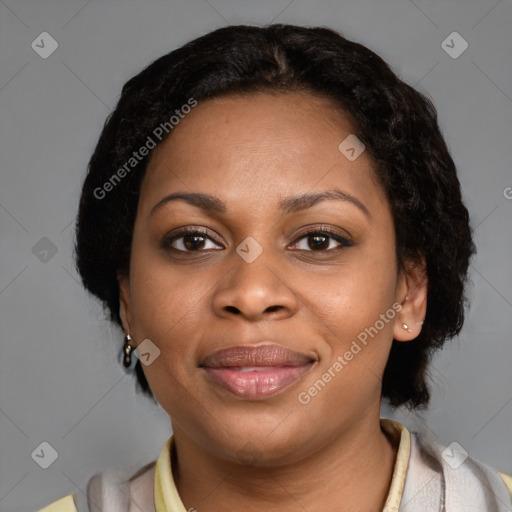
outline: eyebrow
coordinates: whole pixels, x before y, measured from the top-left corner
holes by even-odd
[[[281,200],[278,206],[280,210],[287,214],[307,209],[322,201],[329,200],[337,200],[347,202],[354,205],[364,213],[370,220],[372,217],[367,207],[357,198],[349,194],[338,189],[331,189],[315,193],[308,193],[289,197]],[[226,205],[223,201],[216,197],[205,193],[192,193],[178,192],[167,195],[156,204],[150,212],[150,216],[156,211],[166,204],[173,201],[180,200],[184,201],[191,205],[199,208],[206,213],[221,214],[226,213],[227,209]]]

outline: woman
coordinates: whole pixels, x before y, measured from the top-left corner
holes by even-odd
[[[512,479],[467,456],[458,445],[445,448],[409,431],[397,422],[379,418],[382,397],[393,406],[419,407],[428,405],[427,364],[432,353],[463,328],[464,289],[469,261],[474,251],[467,210],[463,204],[455,167],[438,127],[435,108],[428,99],[398,79],[385,62],[373,52],[329,29],[274,25],[266,27],[229,26],[207,34],[157,60],[125,84],[118,105],[106,123],[92,158],[82,192],[77,224],[76,263],[86,289],[101,300],[124,333],[124,366],[133,367],[133,349],[137,349],[136,378],[141,390],[160,404],[170,416],[173,432],[156,461],[134,475],[106,472],[92,477],[87,488],[89,510],[217,511],[221,510],[482,511],[505,511],[511,508]],[[80,497],[70,495],[42,510],[87,510]]]

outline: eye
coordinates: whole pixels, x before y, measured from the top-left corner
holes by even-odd
[[[304,234],[296,241],[294,245],[304,242],[303,247],[298,247],[299,250],[311,251],[315,252],[337,250],[353,246],[352,242],[346,237],[328,228],[318,228],[309,231]],[[335,246],[337,242],[338,247]]]
[[[199,252],[219,248],[210,235],[208,230],[200,228],[193,228],[189,227],[171,236],[166,236],[161,243],[162,248],[184,253],[189,252]],[[329,228],[317,228],[302,234],[292,246],[300,250],[318,252],[322,252],[340,250],[346,247],[351,247],[353,244],[348,238]],[[220,249],[224,248],[220,245]],[[300,247],[301,242],[303,246]]]
[[[185,228],[180,232],[171,236],[165,237],[160,246],[165,249],[172,249],[181,252],[198,252],[218,247],[209,235],[207,230],[198,228]],[[208,246],[208,242],[211,242],[211,246]]]

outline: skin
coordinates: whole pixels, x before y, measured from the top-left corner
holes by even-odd
[[[136,344],[149,338],[162,353],[143,370],[155,396],[171,418],[177,457],[173,467],[175,482],[186,509],[193,507],[202,512],[237,509],[250,511],[381,510],[387,497],[396,455],[396,443],[380,430],[381,381],[393,338],[407,343],[419,334],[426,309],[427,281],[421,265],[407,264],[407,271],[397,271],[394,227],[390,207],[377,180],[367,150],[351,162],[337,148],[353,130],[346,116],[325,99],[306,93],[258,94],[231,96],[200,102],[153,153],[142,186],[135,225],[129,275],[119,275],[122,324]],[[232,346],[271,340],[316,359],[310,371],[285,391],[259,401],[244,400],[214,385],[198,364],[210,352]],[[401,311],[305,406],[297,400],[298,393],[308,390],[365,329],[374,324],[395,302],[402,305]],[[278,209],[279,201],[289,196],[334,189],[350,194],[366,206],[368,215],[349,201],[323,200],[308,208],[287,214]],[[175,192],[199,192],[214,195],[226,204],[225,213],[208,213],[182,200],[169,202],[150,213],[165,196]],[[162,248],[162,239],[179,233],[184,225],[208,229],[203,245],[192,245],[185,236]],[[254,238],[264,251],[248,264],[235,250],[248,237]],[[321,239],[321,251],[314,244],[319,229],[326,226],[351,240],[352,246],[344,246],[332,238]]]

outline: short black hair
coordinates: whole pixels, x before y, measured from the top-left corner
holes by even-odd
[[[401,269],[406,261],[425,261],[428,280],[427,312],[421,332],[413,342],[393,342],[382,383],[382,395],[394,407],[404,404],[411,408],[426,406],[430,397],[427,381],[428,363],[434,351],[460,332],[464,321],[465,291],[469,261],[475,251],[467,208],[463,203],[455,165],[438,126],[436,108],[427,97],[399,79],[384,60],[364,45],[351,41],[329,28],[273,24],[263,27],[243,25],[223,27],[193,40],[156,60],[126,83],[117,105],[106,121],[90,161],[81,196],[76,226],[75,252],[77,269],[87,290],[99,298],[110,313],[111,320],[120,326],[118,272],[128,272],[133,229],[141,185],[152,150],[135,162],[133,171],[126,166],[134,151],[148,144],[148,138],[158,126],[165,127],[165,134],[158,143],[172,132],[170,118],[184,105],[227,95],[262,92],[277,93],[304,91],[328,99],[350,119],[355,134],[365,145],[392,210],[396,235],[397,266]],[[138,360],[134,371],[142,392],[154,398]]]

